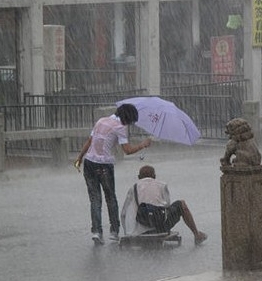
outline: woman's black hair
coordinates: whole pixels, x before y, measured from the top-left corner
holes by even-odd
[[[115,115],[119,117],[123,125],[129,125],[138,121],[138,112],[135,106],[131,104],[124,104],[117,108]]]

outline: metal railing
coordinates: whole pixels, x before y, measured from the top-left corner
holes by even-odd
[[[88,74],[84,71],[81,79],[77,81],[77,72],[70,71],[71,79],[77,84],[86,77],[91,78],[87,81],[94,81],[88,85],[88,90],[83,90],[72,88],[55,92],[51,90],[44,95],[40,95],[24,94],[24,100],[22,104],[11,104],[0,105],[0,112],[3,112],[5,116],[5,131],[13,130],[58,128],[87,127],[93,126],[95,121],[94,110],[99,107],[115,105],[116,101],[135,96],[142,96],[147,95],[146,89],[126,89],[123,83],[123,90],[114,85],[114,90],[105,91],[112,88],[115,83],[115,76],[111,76],[113,72],[106,72],[97,76],[98,72]],[[226,138],[224,131],[225,125],[230,119],[242,116],[242,104],[247,98],[247,93],[249,85],[249,80],[236,79],[240,76],[231,77],[230,81],[216,82],[209,83],[212,79],[213,75],[193,74],[177,74],[172,73],[172,77],[177,77],[174,79],[162,80],[161,91],[160,97],[172,101],[180,108],[186,112],[193,120],[199,129],[203,138],[223,139]],[[29,141],[31,151],[35,146],[36,150],[42,149],[46,149],[46,140],[39,144],[39,142]],[[71,151],[79,150],[84,140],[76,139],[71,141]],[[26,147],[27,143],[16,142],[7,147],[8,151],[18,150],[22,147]],[[145,133],[132,126],[130,129],[131,136],[136,136]],[[163,73],[161,78],[168,77],[169,73]],[[129,81],[133,81],[132,79],[125,79]],[[131,82],[130,87],[134,86]],[[69,81],[67,76],[65,80]],[[63,79],[64,75],[59,78]],[[101,80],[97,79],[100,76]]]
[[[51,93],[68,92],[72,91],[90,93],[102,93],[123,90],[136,89],[136,70],[116,69],[107,70],[103,69],[72,69],[70,70],[45,70],[45,93]],[[219,82],[226,82],[239,80],[243,80],[243,75],[226,75],[220,74],[198,73],[193,73],[187,72],[183,73],[177,72],[171,72],[161,71],[161,87],[176,86],[195,85]]]
[[[94,124],[94,108],[104,106],[115,105],[116,101],[129,97],[146,95],[145,89],[127,91],[101,94],[86,95],[82,94],[70,95],[31,95],[25,94],[25,100],[23,105],[1,106],[0,111],[5,114],[5,130],[14,130],[44,128],[59,128],[82,127]],[[220,84],[220,83],[207,84],[181,87],[163,87],[161,93],[161,97],[171,101],[191,116],[199,128],[203,130],[203,137],[208,137],[224,138],[223,134],[217,132],[217,128],[224,131],[224,126],[228,120],[242,115],[242,102],[247,99],[248,80],[242,81],[233,81]],[[212,134],[207,132],[211,130]]]
[[[4,125],[6,131],[29,129],[54,128],[60,128],[83,127],[89,124],[94,124],[94,109],[98,107],[115,105],[116,101],[131,97],[146,95],[146,89],[137,89],[133,90],[116,92],[112,92],[101,94],[96,94],[72,93],[68,95],[63,94],[51,95],[31,95],[27,93],[24,94],[24,102],[20,104],[4,106],[0,106],[0,112],[3,112],[5,116],[5,121]]]
[[[231,119],[242,116],[242,105],[245,100],[247,100],[247,93],[249,85],[249,80],[237,80],[228,82],[196,85],[175,87],[162,87],[162,92],[161,90],[162,97],[174,103],[191,117],[199,129],[201,133],[202,138],[210,138],[223,139],[227,138],[224,132],[226,123]]]
[[[59,94],[71,95],[70,94],[78,95],[81,93],[88,94],[92,94],[125,91],[136,89],[136,72],[134,67],[116,67],[111,69],[81,69],[59,70],[45,70],[45,91],[46,95]],[[226,75],[202,73],[182,73],[161,71],[161,88],[166,87],[176,87],[198,85],[214,83],[221,83],[230,81],[243,80],[243,75]],[[0,105],[10,105],[19,103],[20,99],[18,95],[17,70],[14,66],[0,67]]]
[[[193,73],[187,72],[183,73],[179,72],[167,72],[163,71],[165,72],[161,72],[161,85],[162,87],[173,86],[182,86],[197,85],[201,84],[220,83],[232,81],[236,81],[243,80],[245,76],[241,75],[225,75],[221,74],[199,73]]]
[[[117,91],[122,90],[130,90],[136,88],[136,76],[135,71],[121,70],[112,70],[90,69],[75,69],[71,70],[45,70],[45,93],[55,93],[72,91],[90,93],[101,93]]]
[[[7,66],[3,66],[1,67],[0,68],[0,105],[4,105],[17,104],[19,100],[18,98],[17,89],[18,89],[17,84],[17,72],[15,67]]]

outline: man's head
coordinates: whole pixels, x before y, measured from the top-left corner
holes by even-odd
[[[123,125],[129,125],[138,121],[138,112],[135,106],[131,104],[124,104],[117,108],[115,115],[119,117]]]
[[[144,166],[140,168],[138,178],[141,179],[145,178],[147,177],[152,178],[156,179],[154,178],[156,177],[154,168],[151,166],[147,165],[145,166]]]

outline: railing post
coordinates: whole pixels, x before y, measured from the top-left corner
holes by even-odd
[[[251,126],[253,129],[253,130],[257,143],[260,143],[261,138],[260,125],[260,103],[257,101],[252,101],[248,100],[250,101],[244,101],[243,104],[243,118],[248,121]]]
[[[64,137],[62,138],[56,138],[52,139],[52,156],[53,162],[55,166],[65,166],[68,164],[69,156],[69,139],[68,137]]]
[[[0,113],[0,172],[3,172],[4,171],[5,155],[5,148],[4,131],[4,117],[3,113]]]

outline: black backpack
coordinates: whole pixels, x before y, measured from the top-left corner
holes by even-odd
[[[165,224],[167,217],[167,211],[165,207],[161,206],[157,206],[147,203],[143,202],[139,204],[138,200],[137,189],[137,184],[135,184],[134,187],[134,192],[135,200],[137,204],[138,208],[136,217],[136,221],[143,225],[151,228],[155,228],[157,232],[162,233],[160,232],[165,232],[167,231],[165,225]]]

